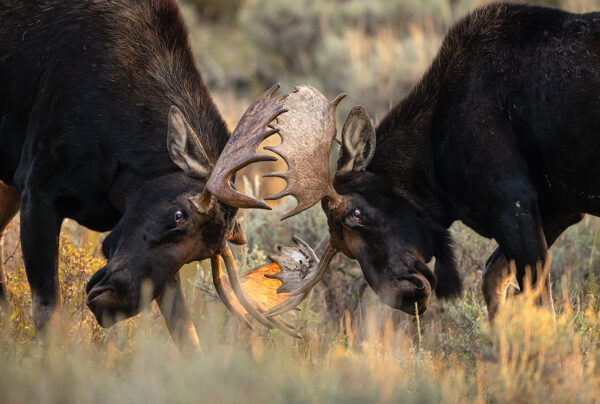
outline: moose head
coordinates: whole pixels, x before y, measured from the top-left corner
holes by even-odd
[[[108,260],[108,264],[93,276],[87,286],[87,304],[101,325],[109,326],[119,319],[137,314],[142,308],[140,303],[143,283],[149,284],[155,299],[168,281],[186,262],[211,258],[215,286],[226,306],[248,325],[246,315],[250,314],[269,329],[275,326],[292,335],[296,335],[290,327],[275,316],[264,316],[265,306],[260,306],[241,285],[249,279],[240,280],[227,241],[240,244],[245,242],[243,231],[235,218],[238,208],[270,208],[265,203],[256,201],[236,191],[233,187],[233,177],[238,170],[254,162],[274,160],[274,156],[257,154],[256,149],[265,138],[277,132],[277,129],[268,129],[267,125],[286,110],[283,105],[284,98],[273,95],[280,86],[276,85],[255,100],[246,111],[217,159],[213,161],[195,132],[177,107],[170,108],[167,145],[172,161],[180,168],[179,172],[151,181],[140,188],[130,201],[123,217],[104,242],[103,251]],[[220,256],[224,261],[229,277],[222,276]],[[285,301],[285,295],[280,295],[277,302]],[[261,275],[268,272],[262,270],[254,273]]]
[[[438,278],[453,277],[456,273],[447,231],[433,224],[414,206],[390,189],[389,180],[366,169],[375,155],[376,139],[375,130],[364,108],[358,105],[350,111],[343,128],[340,154],[334,179],[329,174],[329,155],[336,135],[335,114],[336,105],[343,98],[344,93],[331,102],[312,87],[304,86],[298,88],[283,101],[289,113],[279,116],[271,126],[277,130],[282,139],[281,145],[269,148],[284,159],[289,168],[287,172],[266,174],[286,179],[287,186],[282,192],[266,199],[278,199],[288,195],[294,196],[298,202],[296,208],[284,217],[290,217],[320,202],[328,220],[330,239],[311,280],[291,292],[286,302],[270,309],[267,314],[280,313],[292,305],[294,299],[301,299],[322,278],[334,256],[339,252],[358,260],[367,282],[385,304],[411,314],[422,313],[427,309],[432,291],[443,297],[454,292],[438,282]],[[425,264],[436,256],[435,273]]]

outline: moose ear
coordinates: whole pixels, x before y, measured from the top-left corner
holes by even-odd
[[[376,139],[375,130],[365,108],[361,106],[354,106],[345,121],[342,132],[342,143],[337,168],[337,174],[342,174],[353,171],[360,171],[365,169],[370,162],[374,154],[376,145]]]
[[[200,179],[206,179],[210,174],[212,166],[201,144],[198,136],[189,124],[181,112],[176,106],[172,106],[169,112],[168,123],[167,147],[172,161],[188,175]]]

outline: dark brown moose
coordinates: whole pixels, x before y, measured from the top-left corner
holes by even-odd
[[[71,0],[47,1],[6,1],[0,5],[0,220],[0,235],[20,207],[22,252],[32,296],[33,321],[38,332],[45,328],[61,302],[58,275],[58,237],[63,220],[68,217],[95,231],[113,230],[103,242],[102,251],[109,262],[88,281],[87,304],[101,325],[107,326],[141,311],[142,285],[147,282],[165,317],[170,332],[180,346],[198,346],[198,340],[182,295],[178,271],[185,262],[213,258],[215,283],[228,306],[253,315],[267,327],[277,326],[295,336],[292,329],[274,316],[261,315],[265,308],[245,295],[226,242],[245,243],[243,231],[235,218],[238,207],[250,207],[245,196],[235,192],[229,183],[237,170],[250,163],[274,157],[256,155],[255,147],[265,138],[276,131],[265,126],[284,111],[281,97],[274,96],[276,85],[252,103],[230,136],[195,66],[180,12],[174,0],[108,0],[83,2]],[[4,312],[9,308],[0,259],[0,302]],[[235,297],[220,272],[220,255],[225,259]],[[269,265],[271,275],[277,273],[276,263]]]
[[[425,312],[433,289],[442,298],[458,294],[462,287],[455,265],[448,228],[458,219],[485,237],[494,238],[500,245],[485,265],[483,287],[491,318],[504,297],[508,262],[514,260],[518,285],[523,288],[528,268],[547,267],[547,249],[566,228],[582,219],[584,213],[600,215],[600,119],[600,13],[577,14],[541,7],[495,3],[474,11],[451,28],[432,64],[415,88],[388,113],[375,129],[364,107],[354,107],[343,124],[340,155],[333,181],[326,166],[335,133],[335,104],[304,88],[284,101],[288,114],[280,116],[273,126],[279,129],[283,142],[279,149],[291,169],[287,176],[290,189],[277,197],[292,193],[299,201],[295,213],[321,200],[329,225],[330,241],[313,282],[290,294],[301,296],[318,280],[337,251],[358,260],[367,281],[385,303],[408,313]],[[548,290],[549,275],[536,282],[537,270],[533,270],[531,281]],[[434,272],[425,264],[435,256]],[[551,305],[550,290],[543,294]]]

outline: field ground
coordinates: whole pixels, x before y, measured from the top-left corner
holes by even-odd
[[[29,402],[195,402],[218,403],[272,402],[306,403],[423,402],[600,402],[600,220],[588,217],[567,231],[552,249],[552,276],[557,314],[555,322],[548,312],[533,305],[528,295],[510,300],[493,325],[488,324],[480,288],[483,263],[496,245],[458,224],[452,227],[459,267],[466,287],[461,298],[447,303],[434,300],[429,310],[418,319],[386,308],[366,286],[357,265],[348,259],[336,258],[328,275],[301,306],[303,311],[286,314],[288,320],[299,328],[302,339],[295,340],[277,331],[251,333],[230,316],[214,294],[207,262],[190,264],[182,269],[186,293],[204,352],[183,358],[173,345],[156,307],[109,329],[101,329],[85,306],[85,282],[104,264],[98,246],[103,236],[66,221],[61,235],[60,272],[63,294],[61,317],[44,339],[36,339],[31,319],[30,298],[18,244],[18,219],[12,223],[5,241],[4,253],[12,311],[0,316],[0,402],[14,403]],[[350,0],[344,1],[188,0],[182,4],[199,65],[221,111],[232,127],[249,100],[275,81],[281,81],[285,92],[301,82],[315,85],[331,98],[343,90],[350,94],[337,118],[342,119],[353,104],[364,103],[376,120],[416,82],[432,58],[449,24],[482,1],[439,0],[395,2]],[[283,223],[278,220],[286,206],[278,205],[274,212],[242,212],[250,244],[234,249],[240,265],[250,268],[263,262],[277,243],[288,243],[294,233],[321,251],[327,232],[324,217],[317,207]],[[282,185],[275,182],[257,184],[256,169],[247,171],[242,186],[249,192],[262,195]],[[600,1],[555,0],[542,2],[576,11],[600,9]]]
[[[525,296],[511,301],[490,327],[479,288],[483,257],[494,245],[459,225],[453,228],[457,241],[457,253],[466,283],[465,294],[455,302],[435,302],[419,319],[385,308],[368,289],[358,293],[351,286],[361,280],[359,270],[350,260],[341,260],[331,267],[332,274],[301,306],[303,311],[285,316],[300,329],[302,340],[295,340],[278,331],[251,333],[233,319],[215,297],[206,263],[191,264],[184,268],[185,290],[193,312],[204,353],[183,358],[171,342],[157,307],[106,330],[99,327],[85,306],[84,282],[103,264],[94,249],[94,234],[67,222],[61,242],[60,276],[63,287],[63,316],[43,341],[35,340],[31,321],[28,288],[18,250],[7,248],[8,281],[14,312],[0,320],[0,402],[194,402],[220,403],[257,402],[479,402],[597,402],[600,389],[600,284],[597,248],[600,222],[591,219],[566,232],[554,250],[553,271],[557,315],[556,325],[548,311],[536,307]],[[323,220],[321,212],[313,209],[284,228],[273,215],[250,211],[246,217],[254,239],[277,237],[295,227],[299,236],[311,241],[314,224]],[[237,260],[251,267],[264,260],[266,252],[251,241],[251,246],[236,249]],[[8,244],[14,240],[16,230],[11,231]],[[342,303],[330,297],[344,295]],[[346,304],[342,312],[338,304]]]

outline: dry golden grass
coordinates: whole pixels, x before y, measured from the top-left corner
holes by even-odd
[[[175,350],[156,307],[106,330],[99,327],[85,306],[85,282],[103,263],[97,247],[101,236],[68,222],[63,227],[60,254],[60,276],[63,289],[63,305],[60,318],[43,340],[36,339],[31,320],[29,290],[19,253],[17,225],[13,223],[6,242],[5,255],[12,312],[0,317],[0,402],[204,402],[208,403],[273,402],[297,403],[432,402],[600,402],[600,284],[598,277],[600,223],[589,218],[562,237],[553,249],[557,320],[526,295],[508,301],[493,325],[488,324],[480,290],[481,265],[495,245],[460,226],[453,227],[459,264],[465,280],[465,294],[452,303],[435,301],[420,320],[384,307],[371,292],[357,293],[343,280],[360,280],[360,269],[350,260],[336,259],[329,282],[318,286],[302,306],[302,312],[289,314],[289,320],[299,327],[303,339],[295,341],[277,331],[252,334],[233,320],[215,297],[206,263],[192,264],[182,268],[185,290],[205,353],[184,358]],[[244,26],[253,22],[253,9],[268,14],[258,0],[238,1],[243,18],[227,18],[213,25],[198,21],[188,3],[183,1],[196,55],[220,110],[232,128],[250,99],[274,81],[282,81],[284,92],[301,83],[313,84],[332,98],[342,89],[350,94],[339,114],[340,120],[354,103],[365,104],[373,116],[380,119],[392,103],[411,89],[433,57],[448,25],[484,0],[435,0],[424,2],[347,1],[342,14],[338,3],[312,2],[301,12],[315,12],[322,36],[320,46],[301,55],[298,64],[290,67],[277,56],[285,51],[274,46],[264,53],[265,43],[251,43],[261,35]],[[262,262],[277,241],[288,242],[293,232],[317,246],[327,234],[324,217],[317,207],[285,224],[277,222],[281,212],[243,212],[250,246],[234,251],[248,268]],[[600,9],[599,0],[548,0],[567,9],[580,12]],[[254,176],[270,168],[245,171],[254,193],[273,193],[282,183],[254,185]],[[387,7],[395,11],[399,4],[414,14],[408,22],[385,21]],[[337,291],[348,294],[357,304],[333,310],[328,296]],[[376,30],[359,14],[365,9],[377,17]]]
[[[91,273],[102,265],[102,260],[93,256],[92,245],[75,246],[91,236],[69,222],[64,229],[72,235],[61,237],[60,273],[63,286],[63,306],[60,319],[42,340],[35,339],[30,317],[28,288],[18,255],[9,272],[9,286],[14,312],[0,321],[0,402],[165,402],[392,402],[595,402],[600,388],[600,372],[596,365],[600,359],[600,284],[591,270],[582,293],[569,287],[566,274],[556,285],[563,295],[556,296],[558,311],[556,322],[548,310],[534,305],[532,296],[526,295],[510,300],[492,325],[487,323],[480,296],[471,292],[472,284],[467,285],[467,292],[457,301],[442,304],[438,302],[418,320],[385,308],[374,299],[365,302],[358,319],[345,312],[336,324],[323,303],[325,290],[318,288],[302,306],[303,312],[289,314],[287,319],[300,328],[301,340],[295,340],[277,331],[253,334],[235,321],[215,298],[204,263],[183,268],[185,292],[192,307],[204,354],[182,358],[170,340],[156,307],[107,330],[99,328],[84,305],[84,286]],[[254,213],[245,217],[253,221],[254,237],[286,230],[273,219],[287,207],[278,207],[274,215]],[[264,251],[255,246],[250,249],[237,249],[238,258],[250,266],[264,259]],[[309,228],[311,221],[322,222],[321,214],[313,208],[302,220]],[[310,231],[296,223],[299,233]]]

